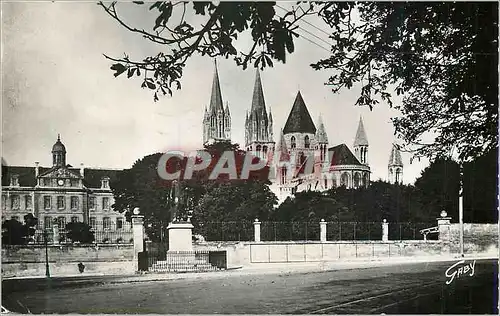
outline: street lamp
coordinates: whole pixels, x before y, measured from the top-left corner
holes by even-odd
[[[44,229],[43,235],[44,235],[45,252],[46,270],[46,277],[49,278],[50,278],[49,264],[48,259],[48,233],[47,229]]]

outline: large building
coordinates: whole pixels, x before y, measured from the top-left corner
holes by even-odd
[[[56,224],[63,230],[67,222],[87,222],[97,231],[107,231],[111,232],[124,231],[130,228],[130,224],[125,221],[124,214],[115,211],[112,207],[114,200],[110,185],[110,181],[115,177],[118,170],[107,169],[85,168],[82,163],[78,169],[66,163],[66,149],[59,136],[52,149],[52,167],[41,167],[37,161],[34,166],[10,166],[2,165],[2,221],[12,218],[22,222],[25,215],[31,212],[38,220],[38,229],[49,228]],[[120,235],[121,240],[110,240],[119,234],[107,236],[100,234],[98,239],[109,239],[100,241],[117,242],[128,241],[123,239],[123,235]]]
[[[300,90],[297,94],[286,122],[280,133],[278,143],[275,147],[273,136],[273,117],[270,108],[266,109],[263,87],[259,71],[257,70],[250,111],[247,112],[245,123],[245,148],[257,156],[266,159],[276,172],[271,188],[281,201],[295,192],[306,190],[317,190],[322,191],[339,186],[344,186],[348,188],[356,188],[369,185],[370,177],[370,167],[368,161],[368,154],[369,144],[361,117],[353,146],[354,154],[345,143],[330,147],[324,123],[320,115],[316,126],[310,115]],[[306,170],[308,165],[313,170]]]

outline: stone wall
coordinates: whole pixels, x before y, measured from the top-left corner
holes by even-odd
[[[133,255],[133,245],[111,245],[83,246],[63,245],[59,246],[49,245],[48,250],[49,267],[51,276],[57,276],[99,274],[105,275],[120,274],[134,274]],[[45,276],[46,265],[45,260],[45,247],[42,245],[33,245],[31,246],[6,246],[1,249],[2,261],[2,277],[15,277],[28,276],[32,277]],[[83,273],[79,272],[78,265],[80,262],[84,264],[85,268]]]
[[[497,224],[474,224],[464,223],[464,253],[487,252],[498,251],[499,225]],[[450,224],[450,244],[452,251],[459,252],[460,232],[460,224],[456,223]]]

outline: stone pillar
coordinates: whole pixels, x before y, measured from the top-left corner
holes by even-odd
[[[139,208],[135,208],[133,212],[132,219],[133,242],[134,244],[134,255],[133,259],[134,263],[134,272],[139,270],[138,260],[139,262],[139,253],[144,251],[144,216],[139,214]]]
[[[169,248],[168,252],[185,251],[193,251],[192,240],[192,229],[195,227],[189,222],[178,222],[174,223],[170,223],[167,228],[169,236]]]
[[[254,224],[254,239],[256,242],[260,242],[261,240],[261,234],[260,227],[261,221],[260,223],[258,219],[255,219]]]
[[[451,225],[451,217],[448,217],[446,212],[442,211],[440,215],[442,216],[439,218],[437,218],[439,235],[439,240],[445,242],[449,242],[451,238],[451,229],[450,231]]]
[[[324,219],[321,219],[320,226],[320,241],[322,242],[326,242],[327,240],[327,224]]]
[[[388,224],[386,219],[383,219],[382,228],[382,241],[388,241],[388,225],[390,224]]]

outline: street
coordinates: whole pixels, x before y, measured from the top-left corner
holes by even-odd
[[[353,313],[366,314],[396,313],[401,314],[451,313],[458,314],[497,314],[497,262],[493,260],[477,260],[472,277],[469,273],[458,276],[447,286],[445,272],[457,261],[443,262],[401,264],[372,268],[303,273],[289,273],[258,275],[234,275],[230,272],[214,277],[191,279],[122,283],[116,277],[99,277],[63,279],[54,278],[49,282],[45,279],[34,279],[4,280],[2,284],[2,305],[12,311],[24,312],[23,307],[34,313],[117,313],[220,314],[225,313],[244,314],[349,314]]]

